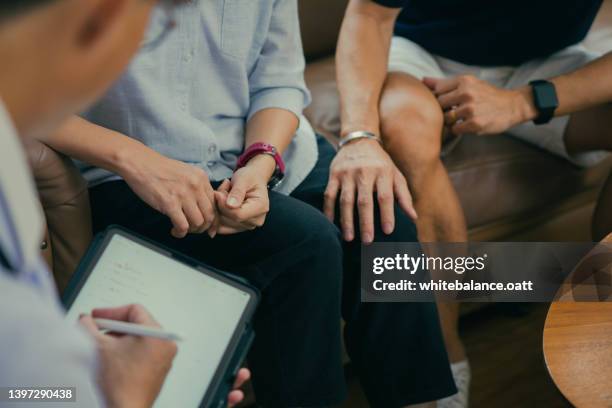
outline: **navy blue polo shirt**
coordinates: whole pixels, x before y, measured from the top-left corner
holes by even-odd
[[[583,40],[588,32],[603,0],[515,0],[511,1],[485,0],[372,0],[386,7],[403,8],[396,23],[395,34],[416,42],[431,53],[469,65],[492,66],[516,66],[530,60],[547,56]]]

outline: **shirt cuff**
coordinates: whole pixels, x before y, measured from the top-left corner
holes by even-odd
[[[273,108],[277,108],[287,110],[295,114],[299,118],[302,116],[306,101],[305,100],[306,98],[304,94],[301,90],[294,88],[274,88],[257,92],[251,99],[251,104],[248,116],[247,121],[251,119],[256,113],[264,109]]]

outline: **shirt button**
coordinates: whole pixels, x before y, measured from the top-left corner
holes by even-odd
[[[217,146],[215,144],[211,144],[208,149],[208,153],[210,154],[214,154],[217,150]]]
[[[214,161],[208,161],[207,164],[208,167],[210,168],[214,167],[215,163]]]
[[[184,55],[183,59],[186,63],[187,62],[191,61],[195,53],[194,50],[190,50],[186,55]]]

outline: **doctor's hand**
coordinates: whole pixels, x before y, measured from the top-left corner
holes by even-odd
[[[241,368],[238,372],[234,383],[233,390],[229,393],[228,398],[228,407],[233,407],[241,402],[244,398],[244,393],[240,389],[244,384],[245,382],[249,380],[250,376],[250,371],[245,368]]]
[[[532,120],[538,115],[533,102],[530,86],[517,89],[504,89],[496,87],[485,81],[470,75],[463,75],[447,79],[424,78],[423,83],[430,88],[437,98],[440,105],[444,112],[445,124],[455,135],[471,134],[482,135],[489,135],[501,133],[519,124]]]
[[[261,227],[264,223],[269,209],[269,198],[268,183],[276,167],[274,159],[268,155],[261,154],[252,158],[245,167],[238,169],[233,175],[231,180],[225,180],[219,187],[215,193],[216,202],[219,216],[217,232],[222,235],[233,234]]]
[[[99,362],[98,382],[108,407],[112,408],[127,407],[151,407],[159,393],[177,352],[177,345],[173,342],[146,337],[126,335],[115,335],[103,334],[96,325],[94,318],[102,318],[134,323],[154,327],[160,326],[147,311],[140,305],[129,305],[124,307],[92,310],[91,315],[84,315],[80,317],[79,322],[91,335],[97,343]]]
[[[143,144],[138,144],[132,149],[123,153],[125,157],[120,168],[120,174],[135,193],[144,201],[153,208],[169,217],[173,226],[171,233],[175,238],[183,238],[189,233],[202,233],[208,230],[215,221],[216,215],[214,192],[206,172],[199,168],[176,160],[170,159],[156,152]]]

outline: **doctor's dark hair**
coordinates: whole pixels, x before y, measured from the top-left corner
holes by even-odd
[[[12,17],[35,8],[49,4],[57,0],[0,0],[0,22],[8,17]],[[193,0],[157,0],[156,3],[165,4],[171,6],[178,6]]]
[[[48,4],[56,0],[9,0],[7,1],[0,1],[0,19],[4,20],[9,17],[12,17],[34,8]]]

